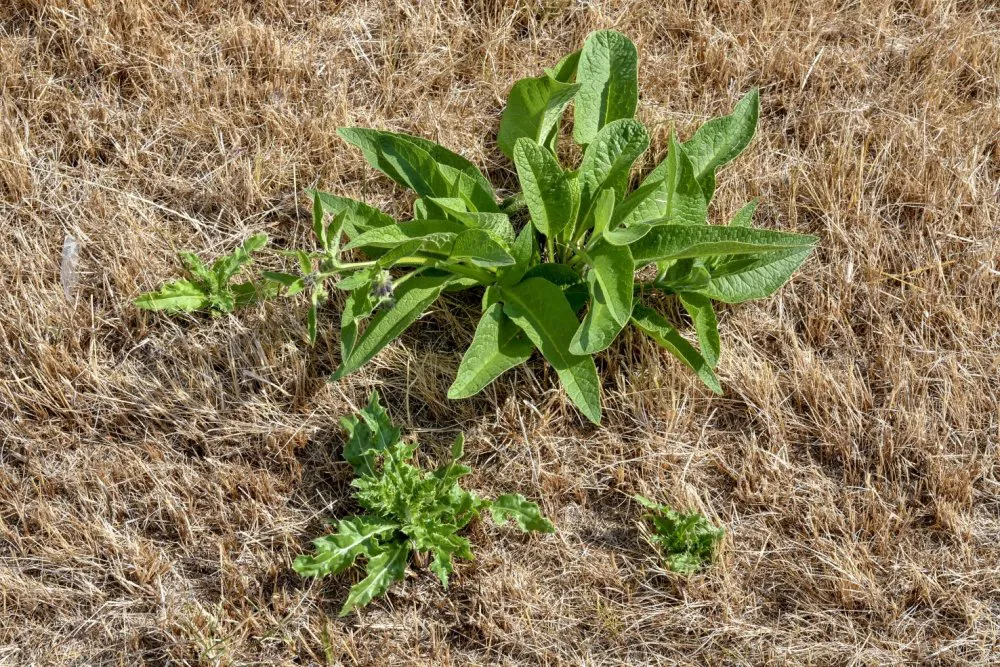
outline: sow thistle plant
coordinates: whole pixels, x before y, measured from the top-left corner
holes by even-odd
[[[368,405],[357,416],[341,419],[349,438],[342,453],[357,475],[351,484],[355,489],[354,497],[365,513],[340,519],[335,533],[314,540],[315,554],[299,556],[292,566],[300,575],[320,577],[339,573],[355,565],[359,557],[365,559],[366,576],[351,588],[341,611],[342,616],[383,594],[391,584],[402,579],[413,552],[430,552],[430,567],[446,588],[453,569],[453,558],[474,559],[469,541],[458,533],[474,519],[487,512],[498,526],[510,521],[524,532],[555,532],[552,523],[541,515],[539,507],[518,494],[506,494],[490,502],[462,488],[457,481],[471,469],[458,463],[463,454],[464,436],[459,433],[452,447],[450,461],[432,472],[424,472],[410,463],[418,445],[405,443],[379,402],[377,394],[373,394]]]
[[[489,180],[467,159],[424,138],[371,129],[342,127],[338,134],[361,151],[371,165],[416,194],[412,221],[400,222],[362,202],[315,191],[313,223],[319,251],[292,251],[299,263],[299,274],[266,273],[256,285],[258,298],[269,298],[278,288],[288,295],[306,292],[311,300],[308,323],[309,339],[317,338],[317,307],[328,298],[330,287],[347,293],[340,321],[341,361],[332,378],[353,374],[418,318],[445,291],[482,289],[482,316],[447,395],[454,399],[472,396],[509,369],[528,360],[536,349],[553,366],[568,396],[586,417],[598,424],[601,417],[600,385],[593,356],[609,347],[626,326],[634,326],[689,367],[713,392],[722,393],[716,373],[721,347],[713,301],[733,304],[773,294],[807,257],[816,240],[813,236],[752,228],[755,201],[744,206],[727,225],[707,225],[708,207],[716,188],[716,170],[740,154],[754,136],[758,115],[758,92],[747,93],[730,115],[709,121],[683,143],[671,132],[666,158],[633,187],[632,167],[649,147],[649,133],[634,117],[638,99],[636,47],[617,31],[591,33],[584,46],[538,77],[519,80],[510,92],[498,133],[498,147],[514,164],[522,191],[500,201]],[[226,309],[250,300],[204,290],[215,284],[204,277],[201,283],[180,280],[137,300],[139,307],[168,310]],[[692,321],[698,348],[653,306],[656,292],[675,296]],[[583,151],[579,165],[562,165],[557,144],[564,114],[573,103],[573,138]],[[185,263],[195,278],[200,277],[193,263]]]
[[[689,513],[679,512],[666,505],[659,504],[641,495],[637,495],[633,498],[649,511],[641,516],[651,529],[646,532],[647,539],[651,546],[658,551],[668,569],[679,574],[691,574],[703,568],[714,559],[717,546],[725,536],[725,529],[711,524],[706,517],[699,513]]]

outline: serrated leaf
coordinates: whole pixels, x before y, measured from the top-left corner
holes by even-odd
[[[713,560],[717,546],[724,536],[724,528],[713,526],[706,517],[696,512],[688,513],[678,512],[665,505],[660,505],[640,496],[634,498],[652,511],[642,516],[653,526],[653,531],[648,540],[659,552],[668,568],[676,573],[689,574],[700,569]]]
[[[507,157],[514,159],[515,145],[520,138],[528,138],[540,145],[549,146],[564,110],[579,89],[579,85],[560,82],[552,77],[547,75],[539,77],[522,79],[515,83],[511,90],[501,119],[497,142],[501,150]]]
[[[133,302],[136,307],[147,310],[174,312],[191,312],[207,308],[210,302],[209,296],[203,287],[185,279],[165,283],[158,291],[144,293]]]
[[[645,236],[629,246],[637,267],[655,261],[688,258],[708,257],[726,254],[736,255],[761,253],[782,250],[811,248],[816,243],[816,237],[807,235],[750,228],[664,224],[654,226]]]
[[[570,217],[572,210],[572,192],[565,173],[551,152],[528,138],[520,138],[513,149],[513,158],[534,228],[549,237],[556,237],[571,221]]]
[[[605,126],[586,149],[579,171],[580,186],[581,190],[577,232],[579,236],[580,225],[588,226],[593,224],[589,219],[593,212],[592,209],[600,192],[607,188],[613,189],[619,201],[627,189],[630,169],[636,160],[648,148],[648,135],[641,123],[632,119],[620,119]]]
[[[509,519],[514,521],[517,526],[524,532],[535,532],[554,533],[555,529],[552,523],[542,515],[538,505],[529,501],[520,494],[506,494],[499,497],[491,503],[490,509],[491,517],[496,525],[501,526]]]
[[[604,295],[592,271],[587,278],[588,287],[590,292],[589,308],[584,320],[575,333],[569,347],[571,353],[580,355],[595,354],[609,347],[624,327],[615,319],[607,305]]]
[[[587,251],[586,258],[594,273],[603,293],[606,305],[613,318],[623,327],[627,324],[631,316],[633,301],[635,264],[629,247],[613,245],[599,238]]]
[[[437,299],[445,285],[452,279],[451,274],[440,276],[427,276],[421,275],[410,278],[401,284],[395,291],[395,304],[384,310],[379,311],[372,319],[351,350],[348,357],[343,359],[331,379],[337,380],[357,370],[419,318],[430,304]]]
[[[749,257],[748,261],[719,266],[714,269],[712,277],[708,284],[699,291],[709,298],[726,303],[735,304],[749,300],[768,297],[789,280],[793,272],[807,259],[812,249],[811,246],[761,254]]]
[[[217,277],[220,287],[226,286],[231,278],[245,265],[250,262],[252,253],[265,246],[269,238],[263,233],[258,233],[249,237],[237,248],[233,252],[218,259],[212,264],[212,271]]]
[[[702,294],[681,292],[677,294],[683,307],[691,318],[695,329],[703,357],[713,370],[718,364],[721,352],[721,346],[716,315],[711,300]]]
[[[712,368],[700,353],[660,314],[642,304],[636,304],[632,317],[633,324],[695,372],[702,381],[714,392],[718,394],[722,393],[721,386]]]
[[[344,445],[343,455],[358,476],[371,476],[375,474],[375,457],[384,454],[400,441],[401,430],[394,426],[387,412],[381,404],[377,393],[373,392],[366,407],[355,416],[341,418],[341,423],[348,435],[348,442]]]
[[[383,595],[391,584],[404,578],[410,550],[406,542],[397,544],[389,544],[379,554],[368,560],[366,571],[367,575],[362,581],[352,587],[339,615],[343,617],[356,608],[366,605],[375,597]]]
[[[757,89],[753,89],[738,102],[730,115],[708,121],[684,144],[685,152],[689,157],[694,168],[694,175],[704,192],[706,200],[710,201],[715,190],[715,170],[733,159],[743,151],[755,135],[759,112],[759,94]]]
[[[587,418],[596,424],[600,423],[601,412],[600,401],[600,385],[593,359],[589,356],[572,355],[568,350],[579,323],[562,290],[554,284],[541,278],[527,278],[515,286],[499,288],[504,302],[504,312],[518,327],[522,329],[556,371],[569,397]]]
[[[534,347],[519,328],[504,314],[502,304],[494,303],[484,313],[478,325],[472,342],[464,355],[453,383],[448,391],[448,399],[457,399],[466,398],[476,394],[507,370],[528,360],[533,352]]]
[[[576,142],[588,146],[606,125],[619,119],[632,118],[635,114],[638,98],[638,56],[635,46],[629,39],[617,32],[604,30],[591,33],[584,44],[577,67],[576,78],[580,88],[576,96],[573,135]]]
[[[378,517],[362,516],[352,516],[339,521],[336,534],[324,536],[313,541],[316,551],[313,556],[301,555],[293,562],[293,569],[302,576],[311,576],[320,577],[339,573],[354,564],[359,555],[373,556],[377,547],[378,538],[391,532],[399,527],[397,523]]]

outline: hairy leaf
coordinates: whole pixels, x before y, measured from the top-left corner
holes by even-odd
[[[365,578],[350,589],[348,596],[340,612],[341,617],[346,615],[356,608],[368,604],[373,598],[384,594],[391,584],[404,578],[410,551],[409,546],[405,543],[391,543],[380,552],[368,561]]]
[[[502,304],[496,302],[485,311],[476,330],[473,341],[463,357],[454,381],[448,391],[448,398],[453,399],[465,398],[476,394],[505,371],[528,360],[534,348],[522,332],[503,312]]]
[[[715,170],[733,159],[743,151],[755,135],[759,112],[759,94],[757,89],[753,89],[739,101],[730,115],[708,121],[684,144],[685,151],[689,157],[694,168],[694,174],[704,192],[706,200],[711,200],[715,187]]]
[[[570,217],[572,210],[572,191],[566,175],[551,152],[529,139],[523,138],[518,140],[513,152],[513,157],[534,228],[543,234],[552,237],[556,236],[571,222]]]
[[[692,319],[701,349],[702,356],[713,369],[717,366],[721,351],[721,346],[716,315],[711,301],[702,294],[681,292],[677,294],[682,305]]]
[[[169,282],[163,285],[158,291],[144,293],[133,302],[136,307],[147,310],[174,312],[191,312],[207,308],[210,302],[209,296],[204,287],[190,281],[182,279]]]
[[[635,46],[628,38],[614,31],[597,31],[588,36],[580,55],[576,76],[580,88],[576,98],[573,135],[576,142],[584,146],[592,143],[599,132],[608,124],[619,119],[629,119],[634,116],[638,99],[638,56]]]
[[[590,356],[575,355],[569,352],[569,347],[578,324],[576,317],[562,290],[554,284],[541,278],[528,278],[514,286],[501,288],[501,297],[505,303],[504,311],[526,334],[556,371],[569,397],[587,418],[596,424],[601,422],[600,387],[594,362]]]
[[[655,226],[643,237],[629,246],[637,267],[650,262],[674,259],[706,257],[723,254],[756,254],[779,250],[812,248],[816,240],[814,236],[749,228],[663,224]]]
[[[565,109],[579,89],[580,85],[564,83],[548,75],[539,77],[522,79],[515,83],[508,97],[507,103],[501,119],[497,142],[501,150],[508,158],[515,159],[515,149],[517,141],[522,138],[527,138],[540,145],[549,146],[550,137],[554,137],[554,132]]]
[[[491,503],[490,510],[493,521],[498,525],[503,525],[508,519],[513,520],[521,530],[527,532],[531,531],[549,533],[556,532],[553,524],[541,514],[539,507],[534,503],[527,500],[520,494],[506,494],[499,497]]]

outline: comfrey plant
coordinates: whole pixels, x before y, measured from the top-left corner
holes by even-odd
[[[337,532],[314,540],[315,554],[299,556],[292,567],[301,575],[321,577],[341,572],[355,565],[359,556],[365,559],[366,576],[351,588],[341,611],[342,616],[383,594],[393,582],[402,580],[412,552],[429,552],[433,557],[429,566],[446,588],[453,569],[453,557],[471,560],[473,556],[468,539],[458,534],[471,520],[487,512],[498,526],[510,520],[523,532],[555,532],[552,523],[542,516],[538,507],[518,494],[506,494],[490,502],[460,487],[459,482],[471,469],[458,463],[463,454],[464,436],[460,433],[453,444],[449,461],[434,471],[425,472],[409,463],[418,445],[404,443],[379,402],[377,394],[373,394],[368,405],[356,417],[344,418],[342,423],[349,436],[343,456],[354,469],[354,497],[365,513],[337,520]]]
[[[267,297],[279,286],[289,295],[308,291],[312,302],[308,323],[309,339],[315,339],[317,306],[328,297],[328,284],[347,293],[340,324],[341,360],[333,379],[355,372],[416,320],[445,291],[482,288],[482,317],[448,394],[451,399],[473,396],[509,368],[527,361],[535,349],[554,367],[569,397],[587,418],[598,424],[601,416],[600,384],[592,355],[608,348],[625,327],[633,325],[692,369],[713,392],[722,392],[714,370],[721,352],[713,301],[737,303],[773,294],[808,256],[816,237],[751,228],[756,201],[745,205],[728,225],[707,225],[707,209],[716,187],[716,170],[740,154],[754,136],[758,115],[758,93],[750,91],[729,115],[709,121],[683,144],[671,133],[666,158],[633,187],[632,166],[648,148],[649,133],[634,117],[637,103],[637,52],[632,42],[616,31],[591,33],[584,46],[539,77],[520,80],[512,87],[498,132],[498,146],[513,162],[523,191],[500,202],[489,180],[470,161],[424,138],[370,129],[342,128],[339,135],[362,151],[370,164],[417,195],[411,221],[399,222],[364,203],[325,193],[314,193],[314,225],[319,251],[295,251],[301,274],[265,273],[258,292]],[[652,305],[655,291],[675,295],[691,319],[699,346],[695,347]],[[176,282],[136,302],[144,308],[183,310],[216,306],[207,295],[178,303]],[[563,114],[573,102],[573,138],[584,151],[579,165],[563,166],[557,148]],[[366,258],[352,262],[343,254],[355,252]],[[185,291],[198,290],[186,280]]]

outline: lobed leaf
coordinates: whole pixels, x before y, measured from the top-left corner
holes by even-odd
[[[506,494],[499,497],[491,503],[490,508],[491,517],[496,525],[502,525],[508,520],[513,520],[520,529],[525,532],[535,532],[554,533],[555,529],[552,523],[542,515],[537,504],[529,501],[519,494]]]

